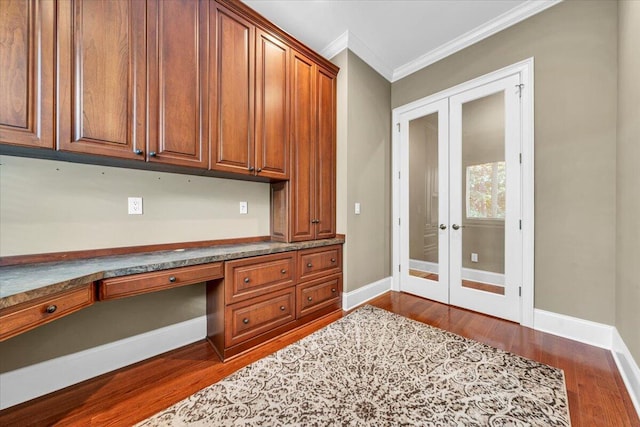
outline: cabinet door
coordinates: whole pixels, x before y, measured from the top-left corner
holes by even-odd
[[[256,35],[256,82],[255,95],[256,99],[255,118],[255,144],[256,160],[255,165],[256,175],[279,179],[288,179],[289,145],[288,125],[289,101],[288,92],[289,48],[279,40],[258,29]]]
[[[211,23],[213,50],[212,91],[212,138],[211,169],[252,175],[254,170],[253,148],[254,84],[254,53],[255,27],[247,21],[226,9],[216,4]]]
[[[149,2],[147,9],[149,26],[148,42],[149,104],[149,146],[148,161],[193,167],[208,168],[209,126],[208,66],[209,62],[208,30],[209,20],[209,0],[155,0]]]
[[[44,0],[2,0],[0,4],[0,62],[2,69],[0,73],[0,136],[0,143],[38,147],[53,148],[54,21],[54,2]]]
[[[136,155],[136,150],[145,150],[145,136],[145,2],[136,0],[90,1],[71,0],[58,2],[58,33],[57,46],[58,64],[57,111],[58,128],[57,141],[59,150],[82,152],[93,154],[144,159],[142,155]]]
[[[316,169],[316,204],[316,239],[335,238],[336,230],[336,147],[335,136],[336,104],[335,76],[318,67],[317,80],[317,136]]]
[[[290,184],[291,226],[290,241],[297,241],[314,239],[315,211],[315,128],[316,124],[315,115],[314,88],[315,66],[309,59],[294,51],[292,55],[291,84],[291,144],[292,162]]]

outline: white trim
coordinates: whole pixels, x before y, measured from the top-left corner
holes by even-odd
[[[349,31],[347,30],[339,36],[334,40],[327,45],[320,53],[324,57],[330,59],[334,57],[339,53],[348,48],[349,35]]]
[[[321,55],[327,58],[332,58],[346,48],[350,50],[354,53],[372,68],[390,82],[394,71],[389,67],[362,41],[353,33],[347,30],[321,51]]]
[[[392,282],[392,277],[387,277],[359,288],[353,291],[347,293],[343,293],[343,310],[347,311],[391,290]]]
[[[637,364],[616,328],[613,329],[612,346],[611,350],[615,361],[637,413],[640,415],[640,368]]]
[[[432,64],[469,46],[487,38],[534,15],[543,11],[561,2],[561,0],[542,0],[538,1],[528,1],[514,8],[486,23],[448,42],[405,64],[394,69],[390,81],[394,82]]]
[[[420,260],[413,259],[409,259],[409,269],[417,269],[424,272],[439,273],[439,264],[437,263]]]
[[[206,335],[206,315],[196,318],[116,341],[0,374],[0,410],[9,407],[123,367],[203,339]]]
[[[591,345],[607,349],[612,349],[612,336],[614,327],[612,326],[582,319],[538,309],[535,309],[534,318],[534,329],[539,331],[548,333]]]

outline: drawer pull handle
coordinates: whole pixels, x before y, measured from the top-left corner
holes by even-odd
[[[336,292],[336,288],[332,288],[331,290],[333,294],[334,293]]]
[[[310,303],[312,301],[312,297],[309,296],[307,299]]]
[[[286,269],[282,269],[281,272],[282,274],[286,274],[287,270],[286,272]]]
[[[244,324],[248,324],[249,323],[249,319],[248,318],[244,318],[243,321]]]
[[[334,263],[336,262],[336,259],[335,258],[331,258],[331,262]]]
[[[176,282],[176,277],[172,276],[170,277],[169,278],[169,282],[173,283]]]
[[[310,263],[308,263],[307,266],[308,268],[312,268],[312,264]]]
[[[52,304],[46,307],[46,312],[50,314],[54,313],[57,309],[57,306]]]
[[[285,311],[286,307],[284,306],[280,306],[280,310],[283,311]]]
[[[250,281],[251,280],[247,277],[245,278],[244,279],[244,283],[249,283]]]

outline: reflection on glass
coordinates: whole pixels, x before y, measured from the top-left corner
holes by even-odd
[[[462,105],[462,202],[463,206],[462,265],[462,286],[492,293],[504,294],[505,233],[504,227],[506,191],[505,138],[505,120],[504,93],[500,92]]]
[[[410,275],[432,280],[438,280],[438,227],[439,223],[438,212],[438,113],[434,113],[414,120],[409,123],[409,212]]]

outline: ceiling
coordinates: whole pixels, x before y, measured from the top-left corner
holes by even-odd
[[[329,59],[347,47],[355,53],[390,81],[395,81],[436,61],[556,4],[560,0],[242,0],[247,4],[274,23]]]

